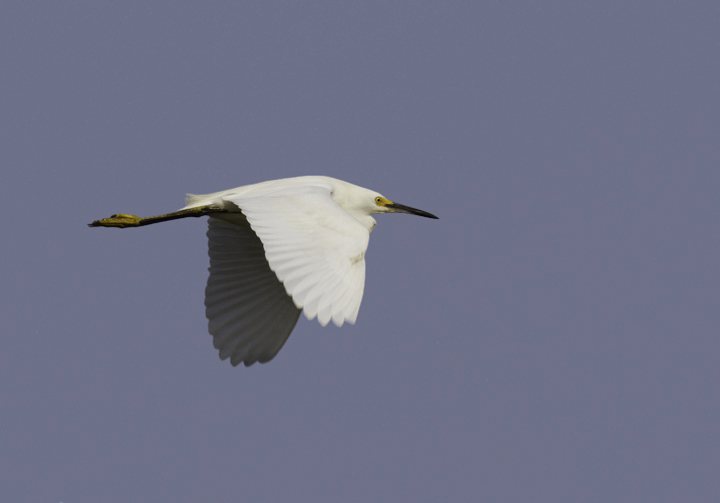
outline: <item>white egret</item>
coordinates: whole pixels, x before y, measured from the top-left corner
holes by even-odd
[[[363,295],[365,274],[365,257],[370,231],[377,225],[372,213],[408,213],[436,219],[432,214],[393,202],[376,192],[339,180],[322,176],[307,176],[263,182],[206,195],[188,195],[185,207],[174,213],[145,218],[124,214],[120,214],[88,224],[93,227],[136,227],[179,218],[210,216],[208,233],[210,265],[205,302],[210,334],[222,360],[229,358],[233,366],[268,362],[279,352],[293,329],[302,310],[310,321],[316,317],[323,327],[331,320],[338,326],[355,322]]]

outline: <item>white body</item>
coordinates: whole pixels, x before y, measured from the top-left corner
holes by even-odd
[[[365,272],[365,256],[370,232],[377,223],[370,214],[390,211],[376,202],[381,194],[332,178],[317,175],[259,183],[206,195],[188,195],[186,208],[213,205],[231,212],[212,215],[209,220],[210,275],[206,291],[206,305],[210,331],[222,359],[230,357],[233,365],[269,361],[277,354],[292,330],[302,309],[308,319],[316,318],[324,326],[331,320],[338,326],[355,322],[363,295]]]

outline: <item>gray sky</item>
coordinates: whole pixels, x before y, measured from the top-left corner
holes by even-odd
[[[695,502],[720,500],[720,365],[720,169],[720,4],[713,2],[392,2],[78,1],[56,2],[10,1],[0,4],[0,146],[3,242],[0,359],[0,501],[22,502],[290,501]],[[381,215],[370,239],[364,299],[356,326],[323,327],[302,318],[285,347],[270,364],[235,368],[219,360],[207,331],[203,301],[208,262],[204,219],[176,221],[139,229],[89,229],[85,224],[117,212],[152,215],[183,207],[185,192],[206,193],[270,179],[325,174],[379,191],[389,198],[439,215],[436,221],[402,215]]]

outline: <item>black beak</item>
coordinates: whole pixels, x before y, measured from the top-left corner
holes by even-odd
[[[391,208],[393,212],[406,213],[425,217],[429,218],[438,219],[438,217],[434,215],[427,212],[396,203],[391,203],[386,205],[387,208]]]

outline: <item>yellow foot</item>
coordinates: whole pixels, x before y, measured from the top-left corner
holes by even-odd
[[[102,226],[107,227],[118,227],[122,228],[129,227],[136,227],[140,225],[141,218],[137,216],[125,214],[117,214],[111,216],[111,217],[92,222],[89,226],[94,227]]]

